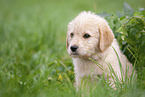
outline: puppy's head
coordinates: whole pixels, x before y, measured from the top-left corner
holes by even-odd
[[[98,52],[103,52],[112,44],[114,37],[114,35],[112,31],[108,25],[107,21],[104,19],[90,12],[81,12],[77,17],[68,24],[68,28],[66,41],[66,45],[68,53],[73,57],[77,57],[88,58],[97,53]]]

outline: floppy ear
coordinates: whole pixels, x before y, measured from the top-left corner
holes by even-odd
[[[66,47],[67,49],[69,45],[68,40],[68,36],[67,34],[66,41]]]
[[[107,23],[102,23],[104,24],[100,25],[99,29],[100,35],[100,42],[99,47],[101,52],[104,52],[112,43],[114,39],[114,35],[112,31],[108,25]]]

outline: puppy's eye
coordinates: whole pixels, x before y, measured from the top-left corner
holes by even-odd
[[[74,35],[74,34],[72,32],[70,35],[72,39]]]
[[[87,38],[92,37],[88,34],[86,34],[82,37]]]

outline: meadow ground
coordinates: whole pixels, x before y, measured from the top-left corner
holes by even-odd
[[[74,79],[73,67],[71,59],[67,53],[65,46],[65,42],[67,27],[68,22],[72,20],[80,11],[89,10],[97,13],[101,13],[106,12],[110,14],[114,14],[118,11],[122,12],[124,2],[129,3],[135,11],[136,9],[144,7],[145,1],[143,0],[110,0],[111,1],[103,0],[43,0],[0,0],[0,97],[62,97],[71,97],[80,96],[73,87]],[[145,79],[144,77],[140,76],[140,79],[144,79],[144,80],[139,80],[140,86],[133,84],[128,88],[113,90],[107,85],[103,87],[101,84],[101,82],[97,84],[97,88],[87,96],[102,97],[145,97]],[[145,74],[145,70],[141,72],[143,76]]]

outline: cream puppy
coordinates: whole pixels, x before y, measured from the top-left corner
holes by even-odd
[[[76,84],[77,88],[81,86],[82,80],[84,80],[84,77],[86,77],[90,76],[92,82],[96,82],[97,75],[98,76],[100,76],[104,74],[106,79],[109,77],[109,80],[113,82],[113,80],[109,70],[108,64],[110,64],[115,72],[118,78],[121,80],[121,72],[119,64],[119,59],[118,61],[117,54],[118,54],[124,72],[125,74],[126,67],[129,67],[128,74],[129,77],[132,73],[133,67],[129,62],[126,57],[121,51],[112,31],[109,26],[106,20],[103,18],[93,13],[84,11],[85,12],[82,12],[73,20],[68,24],[68,29],[67,33],[66,44],[67,50],[69,54],[72,58],[73,59],[74,69],[76,76],[75,75]],[[117,55],[115,52],[116,49]],[[99,65],[95,64],[98,63]]]

